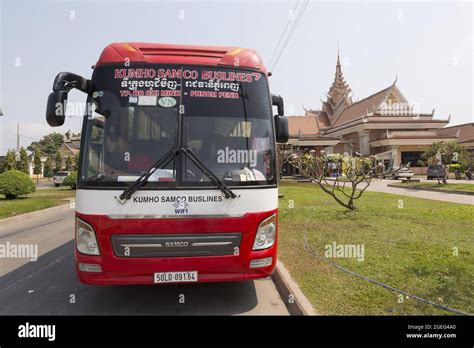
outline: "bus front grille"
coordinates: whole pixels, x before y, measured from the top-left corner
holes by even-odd
[[[241,233],[214,233],[210,234],[156,234],[134,235],[112,235],[111,240],[115,256],[126,258],[137,258],[182,257],[209,256],[217,256],[238,254],[241,240]]]

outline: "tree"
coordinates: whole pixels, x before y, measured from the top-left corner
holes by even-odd
[[[430,148],[425,151],[421,156],[430,164],[439,164],[444,166],[446,175],[442,178],[438,177],[438,183],[440,183],[440,179],[442,179],[443,183],[447,183],[448,167],[450,165],[453,163],[458,163],[462,165],[468,165],[470,161],[469,155],[463,146],[454,141],[448,142],[441,141],[432,144]]]
[[[4,171],[14,170],[17,169],[17,165],[15,155],[15,151],[13,150],[8,150],[6,154],[4,165]]]
[[[17,169],[27,174],[29,174],[28,163],[28,155],[24,147],[21,147],[20,150],[20,160],[17,164]]]
[[[38,179],[38,175],[42,173],[41,153],[38,148],[35,148],[33,152],[34,153],[33,164],[34,164],[33,171],[34,174],[37,175],[37,179]]]
[[[72,171],[73,168],[72,159],[71,155],[69,154],[66,161],[66,171]]]
[[[277,147],[277,162],[278,172],[281,179],[284,164],[286,164],[289,160],[294,152],[293,150],[293,146],[289,144],[278,144]]]
[[[74,163],[74,167],[73,169],[74,171],[78,171],[79,159],[79,153],[75,155]]]
[[[55,155],[54,164],[55,164],[54,171],[57,172],[62,171],[62,156],[60,151],[57,151]]]
[[[61,147],[64,142],[64,136],[59,133],[52,133],[42,137],[41,140],[33,142],[29,145],[27,149],[32,152],[33,152],[35,148],[39,148],[44,154],[48,154],[50,155],[55,153],[60,150]]]
[[[297,154],[293,154],[289,161],[291,165],[299,169],[300,174],[318,184],[323,191],[331,196],[342,206],[351,210],[355,210],[354,201],[360,198],[371,182],[372,178],[380,176],[383,170],[383,164],[377,162],[375,158],[365,157],[357,157],[345,156],[337,154],[329,155],[322,151],[318,154],[313,150],[309,152]],[[327,177],[332,174],[331,178]]]
[[[48,156],[44,166],[44,176],[47,177],[52,177],[54,174],[54,168],[52,158]]]

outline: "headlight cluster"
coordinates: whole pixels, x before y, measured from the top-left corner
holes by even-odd
[[[257,231],[253,247],[253,250],[260,250],[270,248],[275,243],[276,233],[276,213],[263,221],[262,221]]]
[[[99,249],[97,241],[93,227],[79,218],[76,218],[76,242],[77,250],[83,254],[92,255],[100,255]]]

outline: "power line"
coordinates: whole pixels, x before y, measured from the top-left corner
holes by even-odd
[[[22,135],[19,135],[19,137],[20,137],[32,140],[39,142],[41,140],[34,138]]]
[[[292,26],[289,33],[284,42],[279,54],[270,69],[272,71],[273,71],[284,51],[290,39],[301,19],[309,3],[309,0],[306,0],[304,4],[302,6],[295,21]]]
[[[279,54],[273,64],[271,68],[271,70],[273,70],[277,64],[283,53],[289,41],[301,19],[309,3],[309,0],[306,0],[304,4],[302,6],[292,27],[291,28],[289,33],[284,42]]]
[[[294,17],[294,13],[299,3],[299,0],[297,0],[297,1],[292,11],[293,13],[293,18],[291,17],[289,17],[289,18],[284,29],[276,46],[273,52],[269,61],[269,65],[271,65],[271,63],[275,56],[281,43],[290,24],[292,20]]]

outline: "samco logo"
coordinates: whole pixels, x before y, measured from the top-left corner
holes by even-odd
[[[175,242],[167,242],[165,243],[165,247],[186,247],[190,244],[187,242],[173,241]]]

